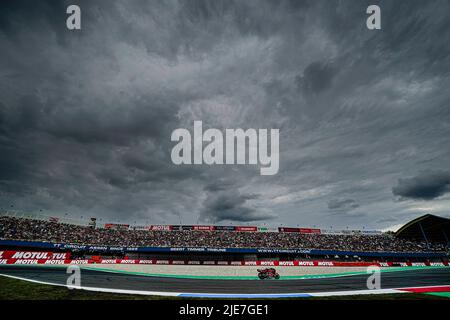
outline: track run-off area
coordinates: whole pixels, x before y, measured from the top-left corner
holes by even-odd
[[[80,266],[80,283],[78,288],[91,291],[165,296],[194,297],[239,298],[271,298],[371,294],[418,292],[450,292],[450,267],[422,267],[382,268],[380,274],[380,286],[376,289],[368,289],[367,281],[371,274],[364,270],[345,272],[336,272],[337,268],[333,268],[328,272],[313,273],[309,270],[302,275],[283,275],[283,268],[279,271],[281,275],[281,280],[258,280],[255,267],[255,275],[233,276],[178,274],[170,274],[170,269],[165,273],[155,273],[131,271],[124,268],[97,268],[89,266]],[[0,265],[0,275],[12,278],[43,284],[62,286],[67,286],[67,281],[73,271],[73,265],[70,270],[68,265],[49,266],[45,265]]]

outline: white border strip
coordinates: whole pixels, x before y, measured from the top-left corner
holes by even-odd
[[[99,292],[112,293],[129,294],[146,295],[169,296],[178,296],[183,293],[177,292],[170,292],[150,291],[132,290],[122,289],[87,287],[79,286],[81,287],[75,287],[67,285],[59,284],[31,279],[4,274],[0,274],[0,276],[4,276],[10,278],[26,281],[39,284],[49,285],[68,288],[69,289],[74,289]]]
[[[341,296],[358,295],[384,294],[403,293],[409,293],[411,292],[404,291],[397,289],[374,289],[370,290],[368,289],[366,290],[358,290],[344,291],[326,292],[322,292],[310,293],[311,296],[316,297]]]

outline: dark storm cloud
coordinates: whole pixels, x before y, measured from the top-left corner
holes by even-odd
[[[450,9],[449,1],[379,1],[382,8],[382,31],[368,31],[365,25],[366,7],[374,1],[272,1],[188,0],[111,2],[107,1],[34,1],[11,0],[0,2],[0,206],[32,211],[67,212],[74,217],[92,215],[108,219],[169,223],[206,221],[255,222],[267,220],[271,223],[346,226],[386,227],[389,223],[411,218],[420,213],[420,199],[430,200],[441,213],[450,207],[443,196],[448,189],[447,171],[450,155],[448,143],[450,115],[449,101],[450,71],[450,22],[446,14]],[[177,128],[192,128],[193,120],[203,120],[205,128],[280,128],[280,171],[276,176],[261,177],[256,168],[243,166],[175,166],[170,159],[170,133]],[[82,31],[68,31],[65,27],[65,8],[70,4],[80,4],[82,11]],[[431,170],[442,173],[405,178],[412,173]],[[394,201],[391,194],[418,201]]]
[[[299,88],[306,94],[317,94],[329,88],[332,82],[335,72],[334,68],[331,63],[313,62],[305,68],[302,75],[296,78]]]
[[[238,191],[233,189],[229,190],[215,190],[207,192],[207,197],[204,203],[203,211],[201,213],[200,217],[202,220],[214,223],[224,221],[228,221],[251,222],[274,219],[275,215],[259,212],[254,208],[249,206],[248,201],[253,200],[258,198],[257,195],[241,193]]]
[[[399,179],[397,186],[393,187],[392,190],[393,194],[402,198],[425,200],[431,200],[442,196],[450,191],[450,171],[435,171],[433,172],[424,172],[414,177]]]
[[[217,192],[235,188],[234,187],[233,182],[222,178],[223,179],[219,179],[205,186],[205,191],[212,192]]]
[[[347,211],[355,209],[359,207],[359,205],[355,200],[351,199],[331,199],[328,203],[328,207],[330,210]]]

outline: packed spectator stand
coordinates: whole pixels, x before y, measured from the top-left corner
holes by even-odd
[[[218,231],[177,231],[129,230],[98,228],[40,220],[10,217],[0,217],[0,239],[7,240],[40,241],[59,243],[82,244],[107,246],[146,247],[200,247],[223,248],[252,248],[309,249],[384,252],[416,252],[447,251],[446,245],[442,243],[427,243],[398,238],[390,234],[372,235],[355,235],[306,234],[287,232],[240,232]]]

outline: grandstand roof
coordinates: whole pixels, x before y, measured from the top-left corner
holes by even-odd
[[[426,238],[428,241],[449,242],[450,240],[450,219],[429,214],[425,214],[407,223],[398,230],[395,234],[397,237],[417,239],[422,239]]]

